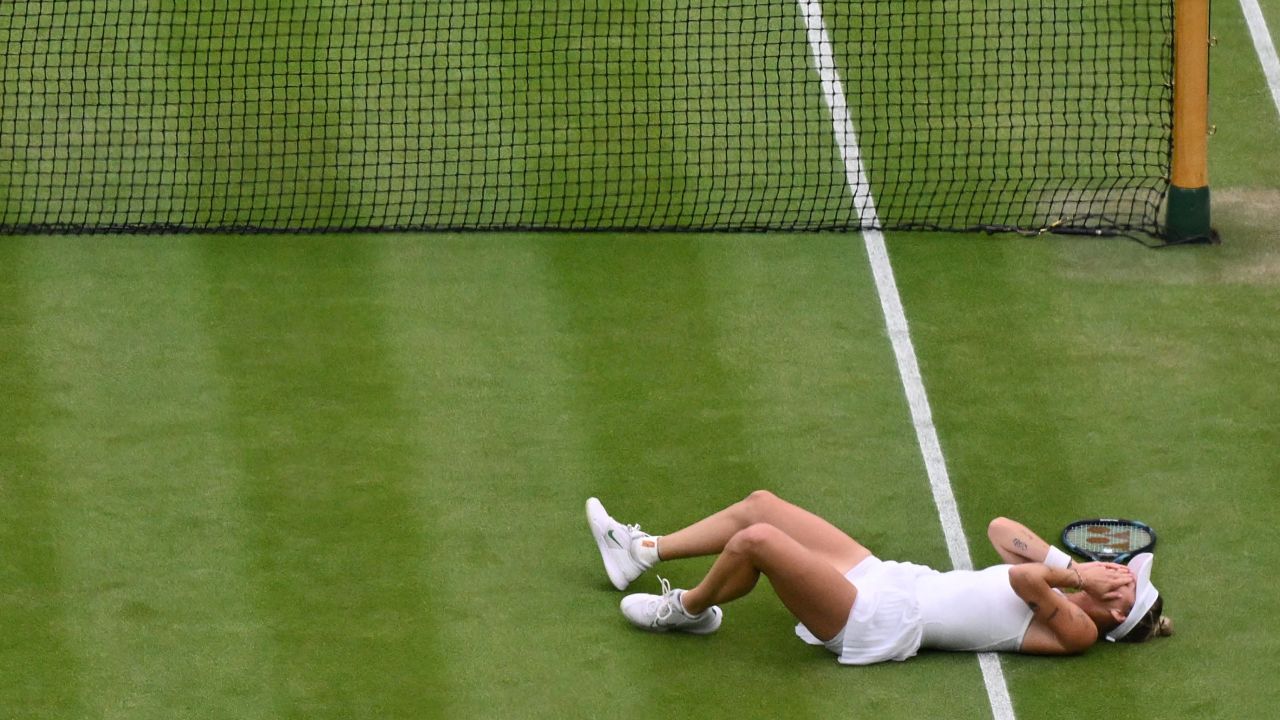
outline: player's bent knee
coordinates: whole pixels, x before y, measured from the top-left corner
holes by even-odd
[[[768,490],[761,489],[750,493],[745,500],[746,504],[754,510],[757,515],[762,514],[765,509],[778,503],[780,500],[777,495]]]
[[[751,556],[758,555],[762,549],[776,542],[783,534],[781,530],[767,523],[755,523],[735,533],[726,546],[726,551],[732,551]]]

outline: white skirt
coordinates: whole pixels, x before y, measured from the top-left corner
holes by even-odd
[[[830,641],[822,642],[802,624],[796,625],[796,634],[810,645],[822,645],[837,655],[840,664],[865,665],[889,660],[902,661],[915,655],[920,647],[923,631],[915,588],[917,577],[939,573],[932,568],[912,563],[885,561],[870,555],[844,575],[858,590],[845,628]]]

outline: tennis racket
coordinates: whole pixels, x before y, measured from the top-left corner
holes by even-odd
[[[1153,550],[1156,543],[1156,534],[1152,528],[1141,522],[1124,519],[1088,519],[1073,522],[1066,526],[1062,533],[1062,541],[1066,548],[1078,555],[1095,561],[1125,563],[1135,555]]]

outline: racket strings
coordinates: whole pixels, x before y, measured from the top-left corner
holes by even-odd
[[[1152,541],[1151,533],[1145,528],[1123,523],[1101,523],[1095,522],[1068,529],[1068,538],[1079,547],[1094,551],[1126,551],[1141,548]]]

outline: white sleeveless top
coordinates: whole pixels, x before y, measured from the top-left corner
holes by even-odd
[[[919,577],[915,585],[923,630],[921,647],[959,651],[1018,651],[1033,617],[1033,611],[1013,590],[1009,581],[1010,565],[997,565],[978,571],[952,571]]]

